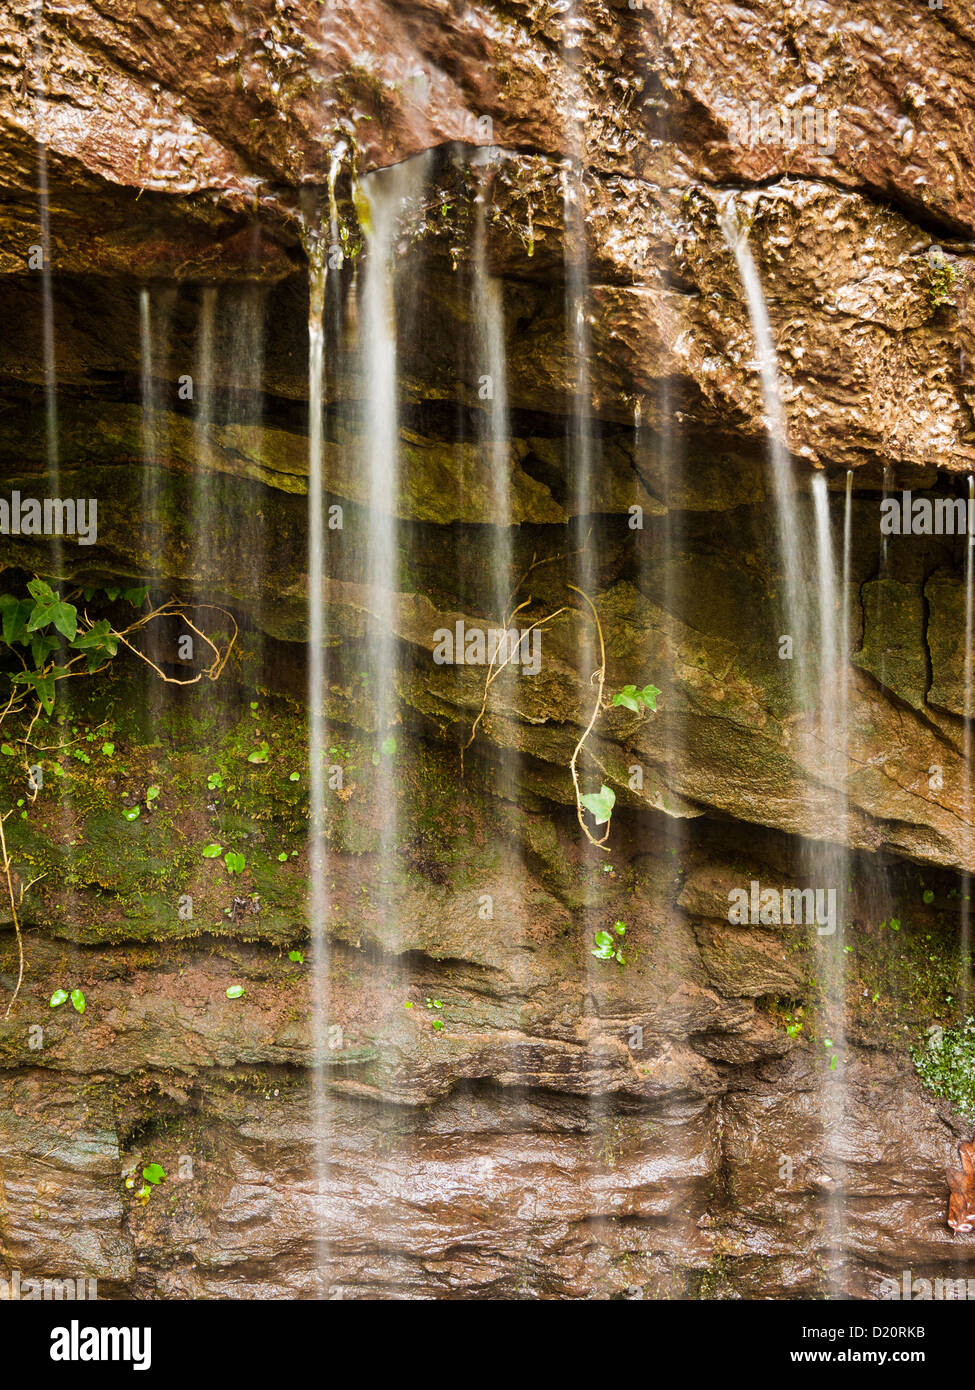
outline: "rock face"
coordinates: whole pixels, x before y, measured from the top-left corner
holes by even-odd
[[[879,535],[882,491],[964,499],[975,456],[972,326],[974,30],[958,9],[807,3],[464,6],[259,0],[235,4],[116,4],[14,0],[0,30],[0,298],[13,331],[0,340],[2,495],[47,496],[56,460],[59,494],[100,500],[96,545],[3,536],[4,589],[37,572],[96,587],[120,578],[233,612],[242,632],[218,693],[141,683],[131,663],[73,698],[55,773],[21,817],[25,768],[0,756],[13,867],[25,885],[26,983],[0,1034],[0,1273],[96,1277],[105,1297],[878,1297],[885,1276],[956,1274],[967,1248],[945,1225],[945,1167],[967,1121],[918,1082],[909,1049],[967,1000],[971,963],[959,949],[973,857],[966,751],[966,551],[962,535]],[[809,476],[826,471],[835,537],[850,536],[838,599],[854,641],[842,728],[799,699],[781,649],[783,576],[753,329],[725,226],[752,246],[778,348],[799,533],[814,534]],[[395,588],[378,592],[362,561],[375,520],[362,452],[374,385],[356,349],[369,240],[362,192],[371,171],[431,151],[426,191],[394,247],[401,471],[385,505],[399,527]],[[343,519],[326,550],[328,794],[327,947],[309,942],[305,702],[309,587],[308,260],[326,245],[324,489]],[[608,855],[588,850],[577,822],[569,764],[594,702],[580,653],[595,634],[567,588],[583,541],[606,648],[606,691],[655,682],[657,714],[607,707],[586,746],[584,782],[616,789]],[[521,624],[543,623],[541,671],[484,684],[483,669],[434,662],[438,631],[495,622],[500,554],[514,582],[535,562]],[[728,919],[733,891],[809,884],[810,855],[841,843],[842,1010],[823,982],[836,960],[815,925]],[[478,256],[497,279],[506,368],[510,526],[499,526],[478,323]],[[395,641],[399,722],[387,753],[368,667],[380,611]],[[566,291],[584,271],[586,372],[582,426]],[[19,963],[9,913],[0,914],[0,983],[12,993]],[[595,933],[625,922],[625,967],[593,958]],[[143,1204],[121,1179],[151,1162],[168,1174]],[[199,852],[209,841],[247,853],[239,879]],[[47,1000],[79,982],[85,1014]],[[373,758],[395,760],[392,798]],[[391,868],[381,826],[398,827]],[[588,495],[576,465],[594,461]]]

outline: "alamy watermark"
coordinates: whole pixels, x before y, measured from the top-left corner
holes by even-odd
[[[747,106],[734,109],[731,122],[731,143],[737,146],[751,149],[758,145],[776,148],[797,149],[800,145],[813,146],[830,155],[835,154],[837,138],[839,113],[837,109],[818,106],[763,108],[757,100]]]
[[[80,546],[97,544],[97,499],[40,499],[22,497],[19,491],[13,491],[8,499],[0,497],[0,535],[76,536]]]
[[[953,1278],[914,1278],[910,1270],[904,1270],[900,1279],[888,1276],[880,1278],[879,1297],[885,1300],[924,1301],[946,1301],[975,1300],[975,1279]]]
[[[23,1277],[20,1270],[14,1269],[9,1277],[0,1276],[0,1301],[30,1301],[43,1300],[90,1301],[97,1300],[97,1279],[93,1277],[66,1278],[43,1276],[35,1278]]]
[[[477,665],[492,665],[498,667],[508,664],[520,666],[526,675],[538,675],[541,663],[541,631],[538,627],[526,629],[511,628],[485,629],[467,626],[460,619],[453,630],[442,627],[433,633],[433,659],[436,664]]]
[[[910,490],[904,490],[900,498],[893,496],[884,498],[881,503],[880,531],[882,535],[964,535],[975,536],[975,499],[914,496]]]
[[[818,936],[835,934],[837,922],[837,889],[798,888],[788,889],[762,888],[759,881],[752,880],[748,889],[736,888],[729,891],[728,898],[731,905],[728,912],[728,922],[735,925],[816,925]]]

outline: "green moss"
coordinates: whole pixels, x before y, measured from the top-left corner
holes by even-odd
[[[975,1018],[969,1016],[959,1027],[946,1030],[936,1027],[929,1030],[924,1042],[910,1048],[917,1072],[923,1084],[937,1096],[947,1099],[967,1120],[975,1121]]]

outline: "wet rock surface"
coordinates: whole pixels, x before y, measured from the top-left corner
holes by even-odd
[[[40,239],[38,135],[46,141],[58,381],[58,450],[64,495],[101,497],[98,545],[65,548],[64,571],[77,581],[151,577],[169,592],[230,607],[245,627],[231,673],[228,725],[127,684],[76,715],[89,732],[116,718],[119,768],[65,761],[71,784],[8,829],[17,873],[27,883],[25,991],[0,1031],[0,1269],[97,1278],[102,1295],[123,1297],[762,1298],[878,1293],[881,1278],[966,1272],[970,1245],[947,1229],[945,1169],[967,1122],[918,1083],[909,1049],[958,1008],[961,872],[973,868],[964,782],[964,540],[953,536],[879,537],[882,488],[961,494],[975,459],[971,337],[973,29],[961,10],[865,3],[585,5],[566,44],[564,13],[548,5],[109,4],[63,0],[43,8],[15,0],[0,22],[0,303],[17,330],[0,340],[0,454],[5,488],[43,496],[47,463],[42,280],[27,264]],[[470,270],[478,191],[486,203],[486,257],[501,283],[508,366],[516,574],[592,529],[610,689],[649,678],[662,688],[655,717],[608,711],[589,746],[589,774],[619,787],[609,871],[581,850],[567,763],[592,705],[576,674],[582,620],[566,613],[546,627],[543,673],[494,686],[462,780],[458,753],[483,702],[483,672],[432,662],[436,630],[491,618],[492,485],[482,446]],[[397,257],[404,476],[389,504],[405,535],[394,613],[403,722],[396,792],[402,825],[392,929],[373,883],[384,811],[370,772],[374,715],[360,660],[377,602],[359,562],[368,495],[360,460],[368,380],[354,354],[362,239],[352,186],[370,170],[434,149],[429,195]],[[854,470],[849,604],[857,640],[846,766],[810,744],[778,651],[780,587],[753,332],[719,219],[732,195],[770,303],[799,489],[813,466],[826,468],[838,523],[847,469]],[[329,723],[347,779],[328,809],[330,977],[327,1018],[317,1017],[307,927],[307,798],[289,776],[302,762],[308,586],[307,231],[328,223],[331,175],[346,260],[331,272],[324,483],[346,519],[328,555]],[[731,889],[803,881],[804,840],[850,842],[848,1016],[836,1069],[812,930],[729,922]],[[565,201],[574,111],[583,115],[598,515],[580,519],[565,449],[574,366],[565,344]],[[734,132],[758,115],[809,107],[835,117],[835,142],[743,143]],[[181,376],[196,373],[205,314],[213,315],[208,421],[177,394]],[[140,290],[149,287],[155,331],[152,430],[141,407]],[[567,571],[555,564],[532,581],[532,620],[561,607]],[[1,562],[11,573],[49,566],[49,550],[28,538],[4,537]],[[593,960],[593,932],[626,920],[628,967]],[[239,883],[198,856],[208,838],[247,848]],[[7,997],[18,972],[11,923],[0,912],[0,982]],[[143,1206],[122,1175],[152,1161],[168,1173]],[[155,782],[161,803],[130,825],[119,814]],[[216,751],[236,776],[234,794],[206,786]],[[47,1000],[78,981],[88,996],[84,1016]],[[246,769],[251,732],[272,742],[270,767]],[[202,459],[208,479],[207,534],[194,528]],[[16,802],[24,777],[0,757],[3,791]],[[178,712],[160,739],[145,710]]]

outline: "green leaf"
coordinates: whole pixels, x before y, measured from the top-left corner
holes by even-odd
[[[622,936],[626,934],[626,924],[620,920],[619,920],[614,923],[614,929],[618,935]]]
[[[258,764],[267,763],[269,751],[269,746],[267,742],[262,742],[259,748],[254,750],[248,754],[247,761],[253,764]]]
[[[103,619],[95,623],[88,629],[78,634],[73,641],[73,647],[87,655],[89,673],[93,672],[100,665],[117,654],[119,643],[119,639],[112,629],[109,621]]]
[[[159,1163],[152,1163],[143,1168],[142,1175],[145,1181],[153,1185],[157,1185],[165,1180],[166,1174],[164,1168]]]
[[[0,746],[0,754],[11,756],[15,755],[16,749],[8,743],[2,743]]]
[[[139,818],[141,814],[141,807],[138,805],[123,809],[123,815],[126,820],[131,822]]]
[[[289,857],[288,853],[286,851],[282,851],[277,857],[278,862],[287,862]]]
[[[141,607],[145,601],[149,591],[148,585],[124,590],[122,595],[124,599],[137,608]]]
[[[935,895],[933,890],[928,889],[923,892],[922,897],[924,903],[929,904],[933,902]]]
[[[615,793],[603,783],[598,793],[592,793],[584,795],[580,798],[582,806],[594,816],[596,826],[609,823],[616,798]]]
[[[382,742],[380,746],[381,753],[386,756],[392,756],[397,750],[397,741],[395,736],[389,735]]]
[[[22,671],[12,677],[12,683],[17,684],[22,684],[32,689],[48,716],[52,713],[55,699],[55,679],[57,674],[63,674],[65,668],[61,667],[47,672],[35,671]]]
[[[16,642],[23,642],[26,635],[26,623],[35,605],[29,600],[19,599],[11,595],[1,595],[0,600],[0,614],[2,614],[2,630],[3,640],[8,646]]]
[[[202,851],[203,857],[209,859],[216,859],[222,852],[222,845],[215,843],[211,843],[204,847]]]
[[[240,985],[235,985],[230,987],[226,991],[226,997],[229,999],[236,999],[242,997],[244,994],[244,987]]]
[[[289,780],[292,782],[296,782],[300,780],[300,774],[297,772],[292,772],[289,776]]]
[[[443,1020],[439,1019],[434,1019],[432,1022],[432,1027],[434,1031],[441,1031],[444,1027]]]
[[[115,750],[115,746],[113,742],[104,742],[101,748],[102,754],[108,757],[113,757]]]
[[[304,957],[302,952],[296,949],[289,952],[288,959],[295,963],[304,964]]]
[[[31,643],[31,654],[34,665],[38,670],[42,670],[49,655],[59,647],[58,639],[52,635],[37,635]]]
[[[84,994],[80,988],[76,988],[71,991],[70,998],[72,1005],[78,1013],[84,1014],[86,1007],[86,1002]]]
[[[157,799],[160,794],[160,788],[155,785],[147,787],[146,794],[146,803],[150,804],[153,800]]]
[[[640,706],[635,685],[625,685],[622,690],[613,696],[612,701],[612,706],[622,706],[634,712],[639,712]]]
[[[38,578],[34,578],[29,581],[27,585],[28,591],[37,603],[49,603],[55,601],[55,596],[51,586],[44,581]]]
[[[48,1004],[52,1008],[56,1008],[60,1006],[68,1000],[69,996],[67,991],[63,989],[59,989],[53,993]]]
[[[241,852],[229,851],[224,856],[224,861],[230,875],[242,873],[246,865],[246,861],[245,857]]]
[[[659,689],[651,684],[646,685],[641,693],[642,698],[647,707],[653,711],[656,711],[657,707],[656,701],[661,692]]]

